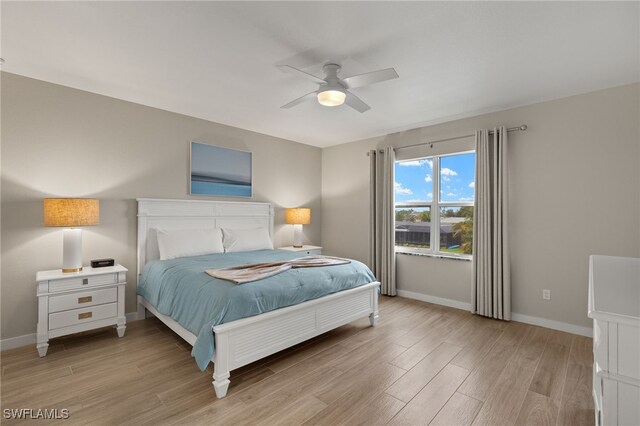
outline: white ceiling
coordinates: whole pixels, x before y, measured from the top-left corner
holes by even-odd
[[[444,121],[639,81],[639,3],[551,2],[234,2],[2,2],[1,55],[6,61],[2,70],[317,146],[324,147]],[[345,106],[330,108],[309,102],[285,111],[280,106],[316,88],[313,83],[279,71],[276,64],[288,64],[320,76],[325,62],[343,64],[342,77],[389,67],[397,69],[400,79],[352,90],[373,108],[363,115]]]

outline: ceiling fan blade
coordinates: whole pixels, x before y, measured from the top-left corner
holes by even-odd
[[[353,76],[343,79],[342,81],[348,89],[356,88],[388,80],[394,79],[399,77],[397,73],[394,68],[385,69],[371,72]]]
[[[361,113],[363,113],[370,109],[368,105],[354,94],[346,90],[346,96],[345,103],[349,106]]]
[[[317,95],[316,91],[307,94],[288,103],[282,106],[281,105],[281,109],[287,109],[295,106],[301,103],[309,100],[316,99]]]
[[[276,66],[284,73],[292,73],[319,84],[325,84],[326,81],[318,77],[288,65],[280,65]]]

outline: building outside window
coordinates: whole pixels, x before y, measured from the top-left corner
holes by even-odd
[[[472,253],[474,196],[475,192],[475,151],[396,161],[395,166],[395,226],[396,248],[397,252],[417,252],[465,257],[470,257]]]

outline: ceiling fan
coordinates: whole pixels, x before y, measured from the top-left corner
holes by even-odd
[[[326,75],[324,79],[287,65],[279,65],[278,67],[282,72],[295,74],[319,84],[319,88],[315,91],[309,93],[282,106],[281,108],[287,109],[295,106],[301,103],[315,98],[321,105],[328,106],[338,106],[344,103],[356,110],[362,113],[370,109],[370,106],[348,90],[365,86],[384,81],[394,79],[399,77],[394,68],[390,68],[357,75],[342,79],[338,77],[341,67],[340,65],[329,63],[323,66],[323,70]]]

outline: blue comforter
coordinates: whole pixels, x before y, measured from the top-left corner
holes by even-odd
[[[161,313],[174,319],[182,326],[198,337],[191,353],[202,371],[206,368],[215,351],[212,327],[221,324],[322,297],[329,294],[356,287],[376,280],[372,272],[363,263],[353,260],[349,264],[311,268],[292,269],[265,279],[239,285],[206,275],[205,270],[259,262],[270,262],[294,259],[306,255],[282,250],[260,250],[256,251],[206,255],[167,260],[155,260],[148,263],[142,273],[137,291]]]

